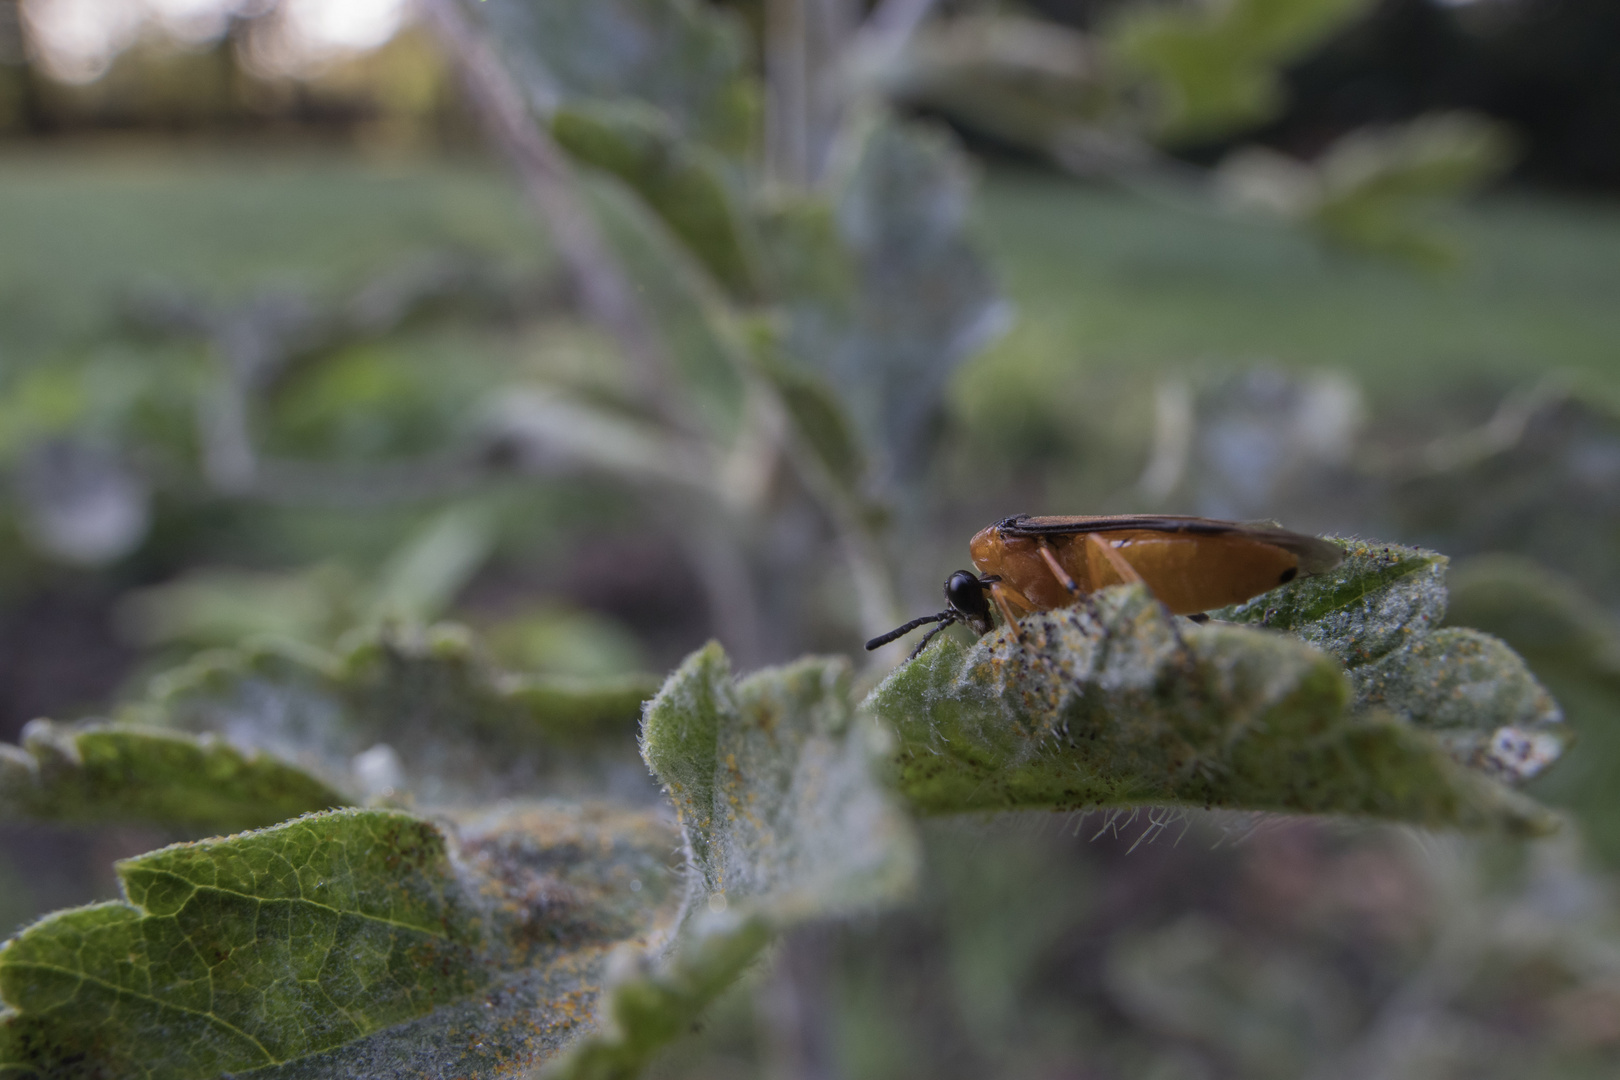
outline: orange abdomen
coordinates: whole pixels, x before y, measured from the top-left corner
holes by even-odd
[[[1243,601],[1292,580],[1301,571],[1298,555],[1241,531],[1220,535],[1190,535],[1156,530],[1130,529],[1033,538],[1002,535],[994,526],[975,536],[969,548],[979,572],[1000,577],[1039,610],[1066,606],[1074,601],[1039,553],[1041,543],[1048,545],[1061,565],[1084,593],[1124,582],[1109,561],[1088,542],[1088,535],[1113,548],[1174,614],[1195,614]]]

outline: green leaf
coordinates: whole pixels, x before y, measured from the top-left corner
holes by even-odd
[[[687,921],[674,954],[662,964],[648,964],[615,983],[604,1007],[604,1030],[581,1040],[571,1051],[542,1072],[546,1080],[627,1080],[640,1075],[656,1051],[689,1031],[706,1007],[739,977],[770,942],[773,930],[765,919],[704,912]]]
[[[806,447],[820,462],[834,480],[848,491],[857,491],[866,471],[865,455],[851,426],[843,404],[830,386],[815,372],[780,355],[773,345],[762,343],[753,353],[758,369],[776,390]]]
[[[1513,159],[1511,140],[1501,126],[1481,116],[1463,113],[1423,115],[1405,124],[1356,130],[1340,139],[1309,164],[1268,149],[1247,146],[1222,160],[1216,176],[1229,201],[1274,213],[1315,230],[1322,239],[1345,249],[1402,259],[1428,269],[1446,269],[1458,263],[1461,253],[1451,235],[1429,220],[1439,208],[1499,174]]]
[[[163,584],[132,590],[120,601],[117,612],[118,629],[129,639],[146,646],[181,644],[196,648],[229,646],[250,638],[273,638],[316,644],[328,643],[360,622],[367,601],[365,585],[349,570],[331,562],[288,571],[268,572],[213,568],[195,570]]]
[[[167,583],[132,591],[118,606],[119,630],[143,644],[182,643],[199,647],[231,646],[248,639],[278,638],[325,646],[358,627],[373,627],[387,620],[423,624],[441,616],[490,553],[496,525],[487,508],[457,504],[433,516],[395,551],[368,582],[343,566],[329,563],[276,572],[204,568]]]
[[[1357,541],[1346,543],[1345,559],[1328,573],[1300,579],[1285,588],[1272,590],[1242,604],[1211,613],[1218,620],[1285,631],[1332,655],[1352,671],[1387,656],[1413,638],[1439,625],[1446,608],[1445,570],[1448,561],[1444,555],[1422,549]]]
[[[668,955],[622,977],[605,1012],[611,1024],[558,1063],[551,1075],[571,1079],[633,1077],[656,1048],[682,1032],[699,1010],[737,977],[769,940],[772,931],[805,919],[830,916],[888,903],[906,894],[916,870],[916,843],[906,817],[880,782],[874,765],[887,744],[879,731],[852,708],[847,660],[811,658],[734,681],[724,651],[712,643],[686,660],[647,708],[642,737],[643,755],[666,786],[681,822],[688,866],[688,887],[680,935]]]
[[[1434,205],[1467,193],[1502,173],[1514,158],[1511,140],[1501,126],[1481,116],[1463,113],[1425,115],[1403,125],[1356,131],[1336,142],[1314,166],[1321,177],[1321,199],[1306,219],[1332,241],[1352,249],[1404,258],[1420,265],[1443,269],[1454,265],[1460,257],[1455,240],[1423,219]]]
[[[1050,152],[1059,138],[1079,126],[1103,122],[1111,102],[1104,71],[1089,36],[1049,20],[1001,11],[995,13],[967,14],[923,23],[898,61],[880,74],[886,93],[913,110],[919,107],[947,115],[971,129],[1041,153]]]
[[[476,802],[532,792],[543,781],[549,794],[598,790],[603,770],[634,770],[628,746],[641,705],[657,686],[639,675],[590,680],[560,676],[513,676],[489,668],[465,629],[442,624],[426,631],[384,630],[359,638],[338,654],[274,643],[208,654],[154,681],[151,697],[126,709],[123,718],[149,725],[220,734],[238,746],[260,748],[305,766],[335,785],[378,796],[406,788],[423,805]],[[577,752],[589,742],[592,754]]]
[[[268,825],[305,813],[344,805],[351,800],[303,770],[261,752],[245,752],[217,738],[129,726],[61,725],[38,719],[25,727],[22,748],[0,745],[0,812],[7,816],[76,823],[112,824],[136,821],[223,833]]]
[[[496,541],[496,523],[488,508],[454,505],[434,516],[402,545],[381,569],[371,591],[367,625],[388,619],[423,624],[440,617],[487,559]]]
[[[680,899],[679,878],[668,865],[673,834],[653,816],[541,804],[467,822],[454,832],[399,812],[350,810],[310,816],[264,831],[168,848],[118,864],[126,900],[57,913],[24,930],[0,951],[0,1075],[43,1078],[67,1076],[205,1078],[259,1068],[262,1077],[515,1076],[542,1061],[589,1024],[610,950],[624,944],[637,949],[667,933]]]
[[[127,899],[55,914],[23,932],[0,953],[0,990],[9,1008],[0,1062],[63,1076],[73,1069],[133,1076],[208,1077],[307,1057],[434,1008],[474,989],[484,979],[475,962],[480,933],[435,827],[407,816],[383,812],[341,811],[226,840],[177,846],[121,863],[117,869]]]
[[[1214,138],[1266,120],[1282,106],[1284,93],[1278,68],[1303,55],[1367,9],[1370,0],[1229,0],[1219,3],[1139,5],[1128,8],[1108,26],[1104,41],[1116,57],[1154,79],[1162,96],[1158,121],[1161,136],[1170,141]]]
[[[1554,572],[1528,559],[1502,555],[1476,557],[1461,564],[1450,574],[1447,624],[1478,628],[1499,635],[1540,670],[1560,668],[1620,691],[1620,630],[1613,619],[1576,580]]]
[[[684,662],[646,709],[641,750],[674,801],[705,896],[750,904],[779,918],[811,916],[838,909],[883,902],[904,890],[913,870],[910,828],[874,773],[873,760],[885,748],[882,734],[855,714],[850,698],[851,672],[847,660],[812,658],[733,681],[724,651],[713,643]]]
[[[779,285],[785,317],[781,343],[784,354],[835,391],[848,414],[848,423],[883,474],[908,476],[923,468],[945,388],[953,371],[1003,329],[1008,314],[989,267],[970,237],[968,215],[973,183],[971,167],[952,137],[943,130],[878,114],[849,133],[849,152],[830,178],[831,214],[805,206],[783,206],[767,216],[760,250],[767,280]]]
[[[638,674],[588,678],[561,675],[541,676],[512,676],[502,683],[502,693],[519,711],[519,724],[532,720],[543,724],[544,737],[555,742],[572,742],[602,737],[605,731],[628,732],[629,721],[640,715],[642,707],[658,690],[660,683],[656,677]]]
[[[1612,765],[1620,750],[1620,624],[1595,601],[1586,583],[1555,573],[1527,559],[1508,556],[1482,556],[1464,562],[1453,571],[1447,623],[1476,627],[1499,635],[1528,662],[1556,695],[1579,739],[1581,751],[1533,784],[1536,795],[1570,811],[1579,819],[1588,850],[1611,868],[1620,864],[1620,790],[1613,781]]]
[[[683,139],[662,112],[638,102],[604,104],[587,102],[559,109],[552,117],[552,133],[559,143],[579,160],[616,176],[633,188],[707,269],[736,296],[747,299],[756,293],[755,275],[746,234],[746,224],[726,186],[722,166],[713,153]]]
[[[746,29],[731,12],[692,0],[486,0],[475,8],[491,27],[513,73],[524,82],[543,113],[584,101],[639,101],[662,109],[682,136],[696,139],[730,154],[744,155],[756,141],[759,117],[759,91],[751,71]]]
[[[968,648],[950,639],[893,673],[867,701],[899,734],[900,789],[925,813],[1037,807],[1075,809],[1156,804],[1371,816],[1433,826],[1496,827],[1518,832],[1546,832],[1557,819],[1491,775],[1518,775],[1510,745],[1482,755],[1479,729],[1459,725],[1457,714],[1432,712],[1438,700],[1461,685],[1491,707],[1479,722],[1487,726],[1507,718],[1557,738],[1556,715],[1537,710],[1549,699],[1524,694],[1530,676],[1494,650],[1460,665],[1422,631],[1443,606],[1438,557],[1407,549],[1359,545],[1337,571],[1265,595],[1226,614],[1285,628],[1309,642],[1239,626],[1175,624],[1144,588],[1102,589],[1085,608],[1038,613],[1022,619],[1023,642],[1000,629]],[[1345,672],[1334,652],[1349,656],[1368,674],[1360,682]],[[1450,681],[1428,697],[1414,681],[1439,675]],[[1375,689],[1389,707],[1432,710],[1404,717],[1372,704]],[[1458,760],[1424,726],[1452,733]],[[1372,663],[1399,656],[1403,668]],[[1490,770],[1466,767],[1488,756]]]
[[[1350,541],[1344,561],[1331,571],[1214,614],[1235,622],[1285,630],[1338,658],[1348,671],[1358,706],[1382,707],[1434,735],[1456,759],[1515,782],[1531,778],[1558,758],[1569,739],[1560,709],[1517,654],[1502,641],[1474,630],[1437,628],[1446,615],[1445,557],[1422,549]]]

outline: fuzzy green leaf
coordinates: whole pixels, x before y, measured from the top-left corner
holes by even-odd
[[[440,804],[533,792],[537,777],[589,787],[592,770],[612,767],[616,751],[622,768],[634,769],[627,745],[642,703],[657,687],[641,676],[600,679],[505,675],[487,666],[465,630],[444,624],[425,632],[386,631],[358,640],[340,654],[275,644],[211,653],[155,681],[151,698],[126,709],[125,718],[151,725],[220,734],[239,746],[261,748],[303,765],[335,785],[376,796],[407,787],[422,804]],[[587,760],[577,750],[593,739],[602,752]]]
[[[217,738],[131,726],[63,725],[36,720],[25,729],[22,748],[0,745],[0,814],[71,823],[124,823],[135,821],[213,832],[226,832],[269,825],[307,812],[345,805],[350,800],[309,773],[267,754],[243,751]]]
[[[1447,613],[1446,557],[1422,549],[1348,541],[1345,560],[1327,574],[1310,578],[1215,614],[1239,623],[1285,630],[1338,658],[1350,675],[1357,705],[1384,708],[1434,735],[1456,759],[1516,782],[1530,778],[1556,760],[1569,740],[1560,709],[1517,654],[1500,640],[1470,629],[1437,629]]]
[[[311,816],[256,833],[176,846],[118,864],[126,900],[57,913],[23,931],[0,951],[0,1075],[204,1078],[257,1068],[263,1077],[515,1076],[535,1066],[589,1023],[610,949],[656,942],[671,924],[681,892],[668,862],[674,835],[653,816],[541,804],[465,823],[454,833],[400,812],[351,810]]]
[[[631,1080],[641,1073],[656,1051],[690,1030],[708,1004],[733,983],[771,941],[772,929],[767,919],[703,911],[686,922],[674,953],[661,964],[646,961],[630,975],[620,975],[603,1009],[604,1030],[587,1037],[542,1073],[547,1080]]]
[[[1497,827],[1517,832],[1545,832],[1556,821],[1549,812],[1480,771],[1465,767],[1418,724],[1368,704],[1333,655],[1289,637],[1235,626],[1175,624],[1142,587],[1118,587],[1096,593],[1091,614],[1080,608],[1033,614],[1022,621],[1022,643],[1003,628],[968,648],[949,640],[891,675],[867,701],[899,733],[901,790],[925,813],[1002,809],[1180,805],[1369,816],[1434,826]],[[1249,611],[1327,648],[1365,659],[1395,655],[1410,635],[1400,632],[1401,620],[1418,619],[1436,602],[1438,559],[1392,549],[1386,557],[1349,560],[1349,568],[1252,601]],[[1402,696],[1394,671],[1385,668],[1384,693],[1393,705],[1423,701],[1415,686]],[[1504,684],[1521,691],[1521,666],[1505,684],[1478,682],[1488,697]],[[1477,742],[1462,740],[1463,756],[1472,761]]]
[[[1448,561],[1445,556],[1427,550],[1357,541],[1348,543],[1343,561],[1327,574],[1300,579],[1286,588],[1274,589],[1242,604],[1211,613],[1218,620],[1285,631],[1336,657],[1348,669],[1353,670],[1382,658],[1440,622],[1446,607],[1445,571]]]
[[[708,1001],[730,984],[768,941],[773,930],[801,921],[889,903],[907,891],[916,869],[916,847],[908,822],[880,782],[874,766],[886,743],[879,732],[852,709],[848,661],[812,658],[733,681],[725,653],[713,643],[685,660],[647,709],[642,736],[643,755],[667,787],[682,825],[688,865],[688,889],[681,933],[668,955],[624,976],[605,1011],[610,1026],[558,1063],[552,1075],[573,1080],[633,1077],[655,1049],[682,1031]]]
[[[912,839],[904,818],[874,774],[873,762],[885,747],[881,733],[856,716],[850,697],[851,674],[847,660],[811,658],[734,681],[724,651],[712,644],[690,657],[671,677],[646,711],[641,752],[670,792],[687,838],[693,870],[701,878],[704,897],[753,906],[779,920],[813,916],[837,909],[880,903],[904,890],[912,872]]]

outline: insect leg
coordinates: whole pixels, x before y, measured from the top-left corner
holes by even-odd
[[[1144,583],[1144,579],[1114,547],[1100,539],[1096,533],[1088,533],[1086,539],[1089,547],[1101,555],[1123,582],[1129,584]]]
[[[908,662],[914,660],[919,656],[930,641],[937,635],[955,623],[958,619],[941,619],[938,625],[928,632],[908,657]]]
[[[1087,534],[1087,542],[1090,547],[1099,553],[1121,579],[1126,583],[1132,584],[1139,583],[1146,584],[1143,578],[1116,549],[1099,538],[1095,533]],[[1163,602],[1159,601],[1160,606],[1163,610],[1165,618],[1184,661],[1192,663],[1193,655],[1183,636],[1172,612]]]
[[[1100,615],[1091,594],[1083,591],[1061,564],[1046,540],[1042,538],[1036,550],[1060,584],[1076,599],[1082,604],[1087,615],[1100,625]],[[1094,536],[1089,538],[1095,540]]]
[[[1072,596],[1079,596],[1081,591],[1078,585],[1062,566],[1046,540],[1042,539],[1038,544],[1037,551],[1057,580]]]
[[[998,580],[988,584],[988,588],[992,599],[1000,610],[1006,623],[1016,640],[1023,641],[1023,633],[1012,605],[1016,603],[1027,611],[1034,608],[1022,594],[1005,583]]]

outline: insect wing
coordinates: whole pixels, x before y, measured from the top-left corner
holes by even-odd
[[[1204,536],[1240,537],[1269,544],[1295,555],[1304,574],[1317,574],[1330,569],[1342,560],[1344,551],[1336,545],[1318,537],[1291,532],[1268,524],[1250,524],[1178,515],[1068,515],[1036,516],[1021,515],[1001,521],[995,528],[1008,537],[1050,537],[1131,531],[1152,532],[1191,537]]]

